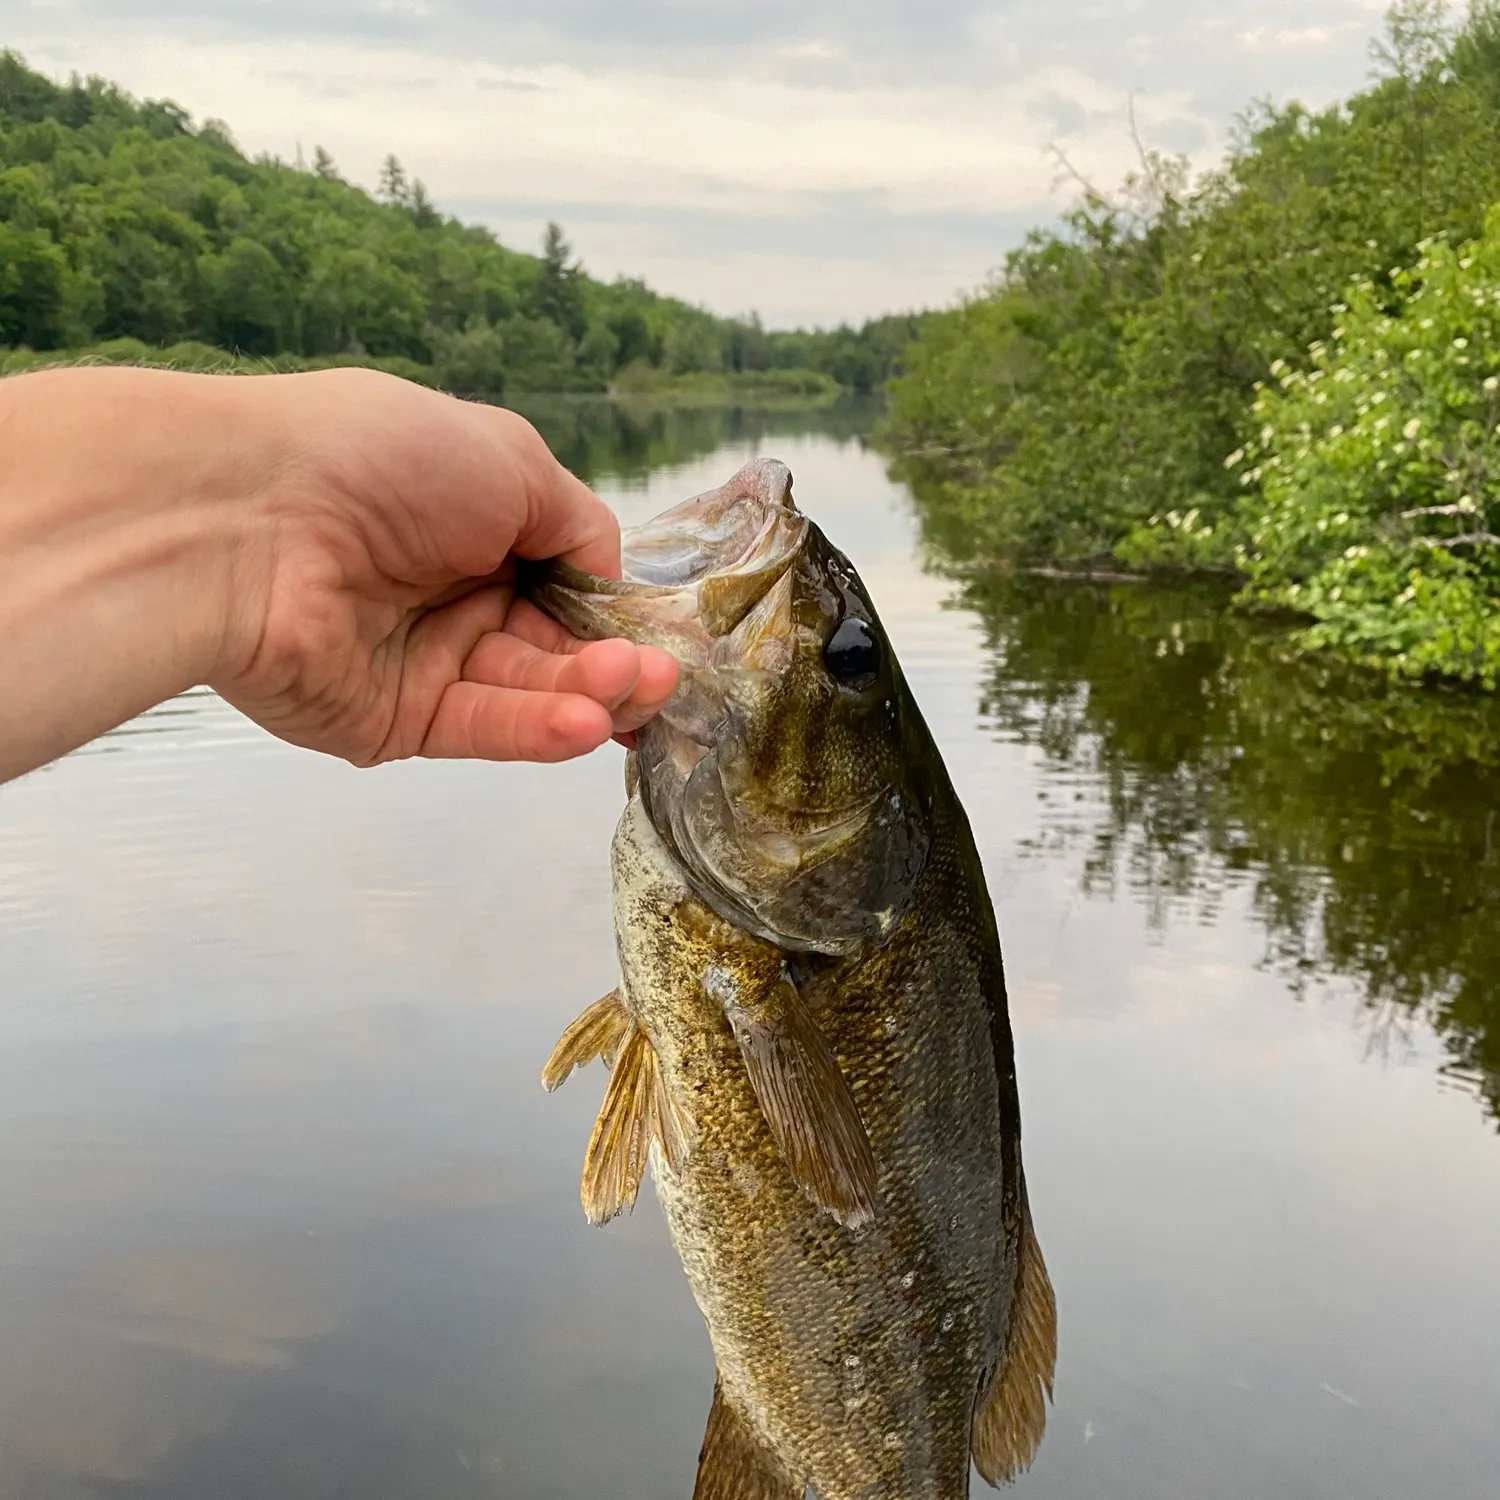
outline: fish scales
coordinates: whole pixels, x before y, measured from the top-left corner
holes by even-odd
[[[878,955],[839,961],[817,975],[813,1005],[868,1125],[880,1168],[881,1215],[863,1230],[845,1230],[808,1199],[786,1173],[743,1069],[734,1035],[702,986],[705,970],[731,962],[739,934],[707,912],[682,882],[636,799],[622,817],[613,847],[616,918],[627,1008],[642,1022],[669,1079],[701,1123],[699,1138],[682,1174],[656,1173],[656,1193],[719,1357],[720,1377],[766,1443],[825,1500],[880,1494],[946,1500],[967,1490],[971,1412],[983,1373],[995,1366],[1014,1282],[1014,1238],[1005,1227],[1015,1179],[991,1166],[1011,1155],[1001,1134],[1001,1095],[1014,1087],[997,1066],[988,1000],[964,930],[975,921],[953,879],[959,860],[935,857],[900,928]]]
[[[856,573],[792,505],[788,472],[763,462],[648,527],[622,583],[562,572],[535,597],[579,634],[623,632],[675,651],[684,682],[660,720],[642,732],[611,854],[621,986],[569,1028],[543,1075],[549,1087],[595,1055],[614,1070],[585,1161],[584,1208],[597,1223],[633,1203],[649,1158],[658,1199],[715,1349],[718,1371],[695,1500],[798,1500],[809,1484],[821,1500],[958,1500],[967,1494],[971,1455],[992,1483],[1027,1465],[1041,1436],[1055,1355],[1055,1306],[1030,1223],[1020,1152],[1020,1117],[998,934],[969,825]]]

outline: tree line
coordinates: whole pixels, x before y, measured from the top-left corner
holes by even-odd
[[[927,322],[893,386],[890,431],[934,525],[963,556],[1077,568],[1214,569],[1239,580],[1242,605],[1294,612],[1310,623],[1298,639],[1416,680],[1437,675],[1494,687],[1500,676],[1500,282],[1500,70],[1500,2],[1476,0],[1457,18],[1441,0],[1402,0],[1390,8],[1371,86],[1324,110],[1260,104],[1246,112],[1223,165],[1192,181],[1184,162],[1141,147],[1139,169],[1115,192],[1081,181],[1081,202],[1059,227],[1031,235],[982,294]]]
[[[854,390],[876,389],[888,377],[918,321],[903,317],[821,332],[768,332],[757,317],[722,318],[626,277],[606,282],[587,275],[558,225],[548,225],[539,256],[508,249],[488,230],[444,215],[394,154],[387,158],[374,194],[346,180],[321,146],[308,164],[245,156],[221,121],[198,123],[171,101],[139,100],[98,76],[57,83],[0,51],[0,348],[175,354],[179,363],[210,363],[214,350],[288,364],[371,362],[472,395],[519,390],[601,391],[624,372],[690,375],[796,369],[817,371]]]

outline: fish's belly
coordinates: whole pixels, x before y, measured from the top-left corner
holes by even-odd
[[[954,1500],[967,1492],[971,1414],[981,1379],[995,1363],[1015,1278],[1007,1241],[998,1126],[967,1135],[960,1154],[931,1134],[918,1108],[883,1097],[900,1079],[851,1076],[881,1169],[875,1222],[855,1231],[842,1226],[802,1195],[776,1151],[727,1032],[702,1060],[707,1070],[675,1081],[693,1098],[700,1133],[691,1156],[676,1177],[656,1158],[653,1173],[664,1215],[710,1334],[725,1392],[791,1472],[810,1483],[822,1500]]]

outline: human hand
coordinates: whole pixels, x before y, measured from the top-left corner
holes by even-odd
[[[588,752],[612,735],[627,736],[666,703],[678,670],[670,655],[620,640],[583,644],[514,592],[515,559],[560,556],[589,571],[615,576],[620,562],[618,525],[607,507],[554,459],[530,424],[509,411],[462,402],[368,370],[339,370],[249,381],[276,458],[254,503],[261,520],[241,543],[224,643],[207,681],[228,701],[279,737],[365,765],[411,756],[557,761]]]

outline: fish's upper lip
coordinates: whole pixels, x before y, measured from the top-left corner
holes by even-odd
[[[762,523],[733,556],[726,560],[712,559],[703,570],[674,584],[629,577],[629,545],[624,546],[626,577],[610,578],[588,573],[559,558],[529,566],[522,575],[522,588],[548,612],[575,626],[566,616],[575,612],[557,595],[571,595],[576,604],[595,613],[597,623],[607,630],[599,615],[607,616],[626,601],[680,601],[672,615],[680,625],[692,617],[709,638],[726,636],[782,580],[804,548],[811,524],[800,512],[782,506],[767,506]]]

